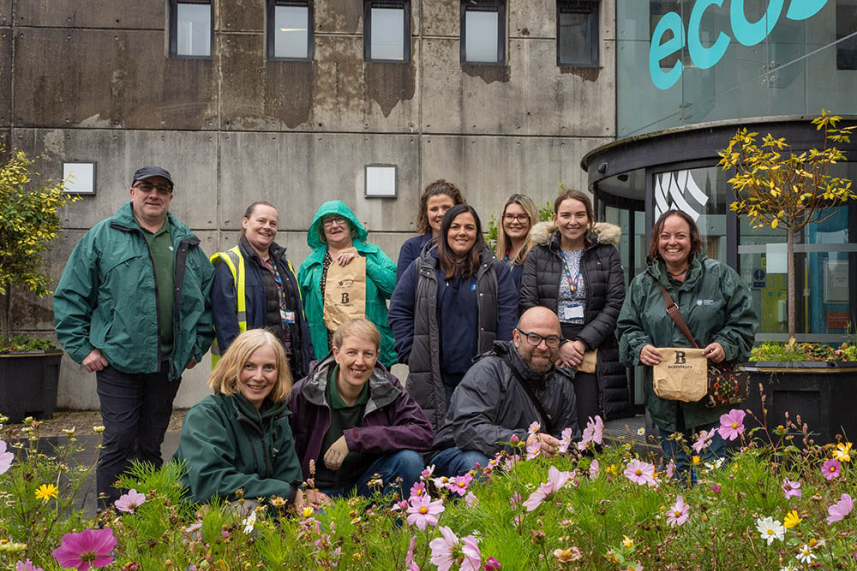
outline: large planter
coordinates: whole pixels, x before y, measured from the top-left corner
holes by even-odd
[[[760,384],[766,398],[767,422],[770,428],[785,424],[785,412],[789,413],[790,420],[796,423],[798,414],[802,423],[806,423],[813,439],[818,444],[834,443],[836,434],[842,434],[850,439],[857,438],[857,414],[855,410],[854,400],[857,395],[857,362],[764,362],[746,363],[745,368],[750,374],[750,394],[747,405],[759,419],[763,418],[760,394]]]
[[[0,413],[9,417],[10,422],[18,423],[29,416],[39,419],[52,419],[56,405],[60,366],[63,354],[60,350],[0,354]]]

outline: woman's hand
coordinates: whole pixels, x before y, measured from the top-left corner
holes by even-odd
[[[653,366],[660,364],[662,359],[661,353],[651,344],[647,344],[642,349],[640,353],[640,361],[642,365]]]
[[[333,502],[330,497],[316,489],[307,489],[304,497],[306,505],[318,509]]]
[[[712,361],[716,363],[722,362],[725,358],[725,351],[720,343],[714,342],[705,347],[703,351],[703,356]]]
[[[352,251],[345,251],[341,252],[337,255],[336,262],[341,266],[347,266],[357,255],[355,251],[351,250]]]
[[[579,340],[565,342],[560,346],[558,356],[557,362],[560,366],[567,367],[573,367],[578,365],[582,362],[586,347],[584,343]]]

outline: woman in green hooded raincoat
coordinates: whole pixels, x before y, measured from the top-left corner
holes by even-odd
[[[387,302],[396,286],[396,264],[377,246],[366,243],[368,233],[351,210],[341,201],[336,200],[323,203],[317,212],[307,233],[307,243],[313,251],[304,261],[299,270],[298,279],[303,295],[306,317],[317,359],[322,359],[329,353],[332,334],[326,327],[324,321],[324,294],[328,269],[333,264],[348,265],[357,254],[366,259],[366,300],[365,317],[375,324],[382,336],[379,361],[389,369],[396,361],[393,335],[387,324]]]

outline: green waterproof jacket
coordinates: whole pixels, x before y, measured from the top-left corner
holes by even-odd
[[[629,288],[618,319],[617,330],[620,342],[620,360],[626,366],[640,365],[639,356],[643,347],[648,344],[658,347],[691,347],[690,343],[668,315],[661,288],[665,286],[700,347],[716,342],[722,344],[727,361],[742,362],[749,358],[759,320],[753,306],[749,288],[731,267],[698,253],[693,259],[686,280],[682,283],[668,277],[663,260],[650,261],[646,270],[635,277]],[[687,403],[662,399],[653,392],[652,367],[644,367],[644,383],[645,403],[651,414],[655,425],[668,431],[675,431],[678,406],[682,409],[686,428],[690,429],[717,421],[732,405],[707,409],[702,403]]]
[[[233,396],[218,394],[208,396],[190,409],[183,422],[179,447],[172,458],[179,462],[185,462],[186,472],[181,482],[190,492],[193,502],[208,502],[216,498],[236,500],[236,490],[241,489],[245,498],[269,500],[274,495],[293,502],[299,485],[302,481],[302,474],[288,418],[290,414],[286,402],[276,403],[266,400],[261,410],[257,409],[239,393]]]
[[[323,261],[328,249],[327,244],[323,242],[322,217],[329,215],[337,215],[345,217],[352,227],[353,245],[359,254],[366,259],[366,306],[365,315],[379,330],[382,337],[379,360],[388,368],[397,363],[392,332],[387,324],[387,301],[391,296],[396,284],[396,265],[379,247],[365,242],[368,234],[352,211],[341,200],[326,202],[319,208],[307,233],[307,243],[313,251],[303,262],[298,273],[298,279],[303,295],[305,313],[309,327],[316,358],[321,360],[329,353],[328,332],[324,324],[321,285],[323,270]]]
[[[58,340],[74,361],[80,363],[94,348],[98,348],[112,367],[129,374],[158,372],[162,360],[160,352],[156,280],[150,251],[143,232],[135,218],[129,200],[113,216],[98,223],[84,235],[71,254],[54,295],[53,306]],[[168,213],[175,256],[174,279],[173,352],[169,359],[171,380],[179,379],[192,357],[198,362],[208,350],[214,338],[210,299],[215,270],[200,246],[200,241],[187,226]]]

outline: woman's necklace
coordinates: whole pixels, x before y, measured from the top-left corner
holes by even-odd
[[[687,273],[689,267],[688,267],[683,270],[679,272],[675,273],[673,273],[668,270],[667,271],[670,276],[674,278],[677,278]]]

